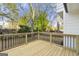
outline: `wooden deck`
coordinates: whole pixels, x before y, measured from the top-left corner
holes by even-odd
[[[8,53],[9,56],[74,56],[77,54],[75,52],[64,48],[61,46],[54,44],[55,43],[50,44],[49,42],[41,40],[35,40],[37,41],[33,41],[27,44],[14,48],[1,52],[2,53]]]

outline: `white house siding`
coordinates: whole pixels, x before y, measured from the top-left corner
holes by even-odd
[[[78,34],[79,36],[79,14],[73,14],[64,12],[64,17],[63,15],[64,21],[64,34]],[[62,42],[64,42],[64,46],[68,47],[69,48],[76,48],[76,38],[72,38],[71,36],[71,40],[68,36],[66,37],[64,37],[64,41]]]
[[[64,13],[64,33],[71,34],[79,34],[79,14],[75,15],[70,14],[66,13]]]

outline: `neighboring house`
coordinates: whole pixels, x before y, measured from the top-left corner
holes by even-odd
[[[18,22],[17,21],[13,21],[5,17],[1,18],[3,17],[0,17],[0,25],[1,29],[18,29]]]
[[[8,23],[7,21],[3,27],[5,28],[3,29],[18,29],[18,23],[15,21],[8,21]]]
[[[13,21],[7,21],[9,22],[5,22],[4,25],[2,25],[4,24],[0,25],[0,34],[7,33],[16,33],[18,31],[18,27],[19,27],[17,22]]]
[[[18,29],[18,23],[15,21],[11,21],[13,22],[8,22],[7,27],[7,28],[12,29]]]
[[[2,25],[0,25],[0,30],[2,27]]]

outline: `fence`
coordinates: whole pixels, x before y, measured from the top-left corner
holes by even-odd
[[[66,34],[58,33],[44,32],[32,32],[30,33],[23,33],[9,34],[4,34],[0,35],[0,51],[2,51],[15,47],[25,44],[38,39],[39,40],[40,39],[41,40],[45,40],[51,42],[49,43],[54,43],[62,45],[62,46],[76,50],[78,53],[79,49],[78,46],[79,46],[78,42],[79,44],[79,39],[78,41],[79,37],[78,35]]]
[[[0,51],[3,51],[14,47],[22,45],[26,43],[27,43],[27,40],[29,43],[30,38],[31,40],[33,36],[34,39],[36,38],[36,34],[38,33],[18,33],[14,34],[6,34],[0,35]],[[31,34],[33,34],[33,35],[31,38]],[[27,39],[28,37],[28,41]]]

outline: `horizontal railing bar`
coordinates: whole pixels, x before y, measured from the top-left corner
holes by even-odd
[[[62,34],[65,36],[79,36],[79,35],[75,34]]]
[[[28,32],[26,33],[17,33],[5,34],[0,34],[0,36],[13,35],[18,35],[22,34],[23,35],[28,34],[26,35],[32,34],[36,34],[34,33],[38,34],[36,33],[42,34],[51,35],[49,34],[53,35],[66,36],[79,36],[79,35],[75,34],[69,34],[57,33],[45,32]]]
[[[24,35],[28,34],[26,35],[30,34],[34,34],[38,32],[31,32],[29,33],[17,33],[5,34],[0,34],[0,36],[4,36],[11,35],[21,35],[19,34]]]

